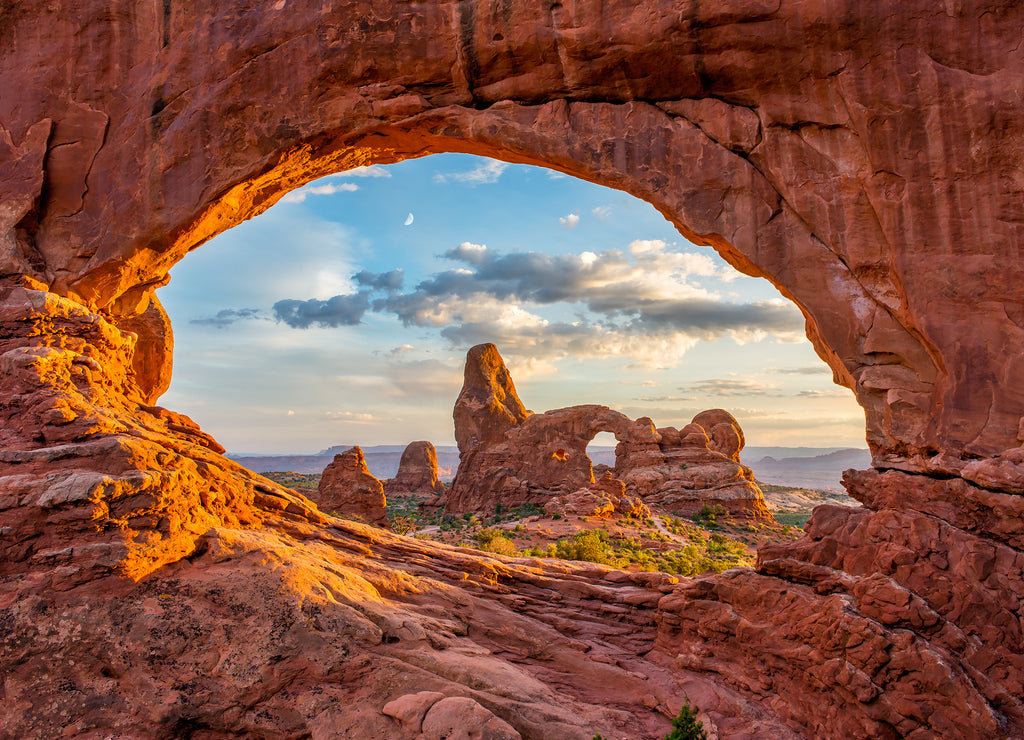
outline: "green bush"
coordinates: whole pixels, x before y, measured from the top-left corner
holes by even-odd
[[[567,540],[560,540],[556,543],[555,556],[563,559],[583,561],[607,564],[613,564],[615,559],[613,550],[608,541],[608,533],[603,530],[588,530],[577,533]]]
[[[477,533],[475,537],[478,549],[498,554],[509,556],[515,556],[517,553],[514,543],[500,531],[492,528],[486,528]]]
[[[702,724],[698,718],[698,711],[686,700],[676,718],[672,720],[673,729],[663,740],[707,740],[708,736]]]

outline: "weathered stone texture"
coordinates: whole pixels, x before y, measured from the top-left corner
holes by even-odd
[[[0,7],[0,506],[0,671],[4,676],[0,734],[17,737],[81,734],[403,737],[400,722],[379,709],[420,690],[471,699],[524,737],[662,736],[683,695],[701,707],[723,737],[1022,737],[1021,648],[1024,335],[1024,107],[1024,6],[1017,2],[687,2],[588,0],[566,4],[467,2],[330,4],[308,0],[173,3],[9,2]],[[171,336],[145,318],[153,291],[186,253],[316,177],[356,166],[454,150],[537,164],[626,191],[651,203],[695,243],[712,246],[739,270],[767,278],[802,309],[814,348],[862,404],[876,470],[847,477],[866,510],[818,509],[803,541],[761,552],[758,569],[687,579],[472,555],[324,516],[302,498],[237,466],[189,419],[153,405],[165,380]],[[715,424],[680,430],[728,456],[737,440]],[[504,426],[544,425],[500,397],[500,382],[485,399],[509,413]]]
[[[431,498],[443,495],[445,491],[444,484],[438,479],[438,466],[436,450],[430,441],[414,441],[407,446],[401,457],[398,470],[395,477],[384,482],[384,492],[386,496],[407,495],[425,495]]]
[[[593,465],[585,450],[599,432],[612,432],[617,440],[616,463],[611,473],[622,482],[626,494],[688,516],[707,504],[721,505],[737,515],[770,518],[751,470],[738,462],[744,438],[736,420],[723,409],[704,411],[681,431],[670,427],[657,430],[647,417],[635,421],[602,405],[581,405],[539,413],[511,414],[508,409],[523,409],[509,372],[494,344],[473,346],[467,354],[464,385],[454,407],[455,433],[460,443],[460,465],[445,502],[446,512],[491,512],[498,505],[508,508],[528,503],[546,504],[555,499],[596,485]]]
[[[321,475],[316,495],[312,499],[322,510],[343,515],[355,516],[368,523],[378,525],[387,525],[386,501],[382,482],[369,472],[361,447],[355,446],[335,456],[333,460],[325,469]]]

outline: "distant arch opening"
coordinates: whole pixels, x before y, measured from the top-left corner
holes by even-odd
[[[599,478],[605,468],[613,468],[615,464],[615,449],[618,442],[613,432],[604,431],[599,433],[588,443],[586,453],[594,467],[595,478]]]

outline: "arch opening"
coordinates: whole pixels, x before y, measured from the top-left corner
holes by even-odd
[[[182,262],[171,284],[159,292],[177,327],[176,381],[162,403],[190,414],[235,454],[309,455],[345,445],[394,446],[413,439],[432,439],[442,452],[452,444],[450,417],[467,347],[494,339],[516,367],[516,377],[538,410],[591,402],[621,407],[632,417],[652,416],[659,425],[682,425],[705,407],[797,404],[816,410],[800,393],[834,394],[827,372],[800,335],[802,319],[766,283],[739,275],[709,251],[686,243],[656,211],[635,198],[547,170],[474,157],[447,155],[340,173],[291,192],[271,211],[224,234]],[[859,410],[847,401],[845,437],[836,446],[860,446]],[[765,443],[796,446],[821,434],[807,428],[802,442],[791,430]],[[733,367],[764,367],[766,372],[737,375]],[[768,413],[754,408],[753,433]],[[754,341],[774,334],[784,333],[786,342]],[[832,425],[832,417],[807,420],[808,424]]]
[[[685,237],[695,244],[712,246],[725,260],[745,274],[765,277],[800,308],[817,355],[827,361],[837,382],[853,390],[866,413],[866,437],[876,459],[892,454],[909,466],[933,464],[935,420],[928,416],[937,373],[932,350],[921,334],[908,327],[854,275],[845,261],[827,249],[781,198],[772,185],[750,164],[674,109],[635,103],[623,105],[581,104],[567,108],[555,101],[541,106],[501,105],[481,111],[453,108],[427,112],[393,123],[345,133],[329,131],[291,147],[284,145],[272,161],[264,161],[245,178],[232,169],[220,189],[180,193],[195,200],[187,215],[177,211],[180,226],[166,230],[174,236],[155,260],[151,246],[128,243],[123,260],[115,264],[101,260],[73,289],[100,304],[119,294],[111,310],[131,312],[185,253],[225,229],[266,209],[287,193],[317,177],[352,168],[408,160],[439,152],[460,152],[490,156],[507,163],[536,164],[626,192],[654,206]],[[917,377],[895,414],[887,412],[891,378]],[[619,131],[644,132],[620,147],[593,148],[593,136],[619,140]],[[879,356],[894,366],[874,378]],[[852,305],[859,310],[837,315],[834,305]],[[865,372],[872,382],[860,381]]]

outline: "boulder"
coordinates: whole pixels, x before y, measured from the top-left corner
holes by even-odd
[[[333,460],[325,469],[321,476],[316,496],[312,498],[323,511],[357,517],[369,523],[377,525],[387,525],[386,502],[382,482],[372,475],[367,468],[364,455],[360,447],[356,446],[334,456]]]
[[[436,451],[432,443],[428,441],[416,441],[409,444],[402,454],[396,476],[384,482],[384,494],[390,497],[401,495],[423,495],[431,498],[444,495],[445,487],[438,478],[438,467]]]

